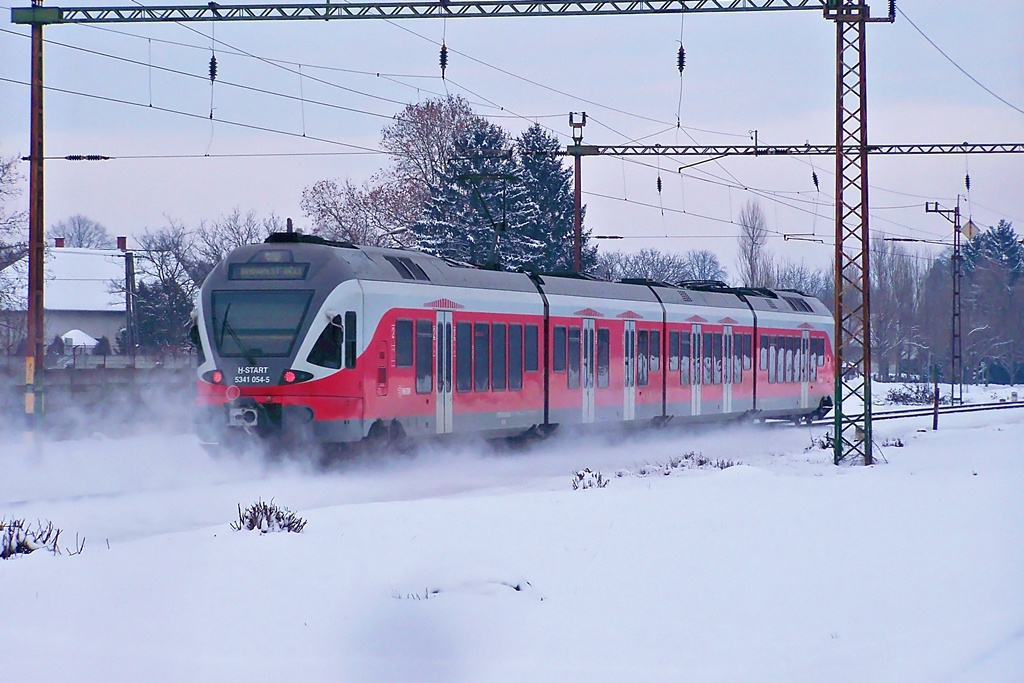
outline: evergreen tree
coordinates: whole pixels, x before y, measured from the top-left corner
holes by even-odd
[[[192,308],[192,301],[186,291],[172,282],[140,282],[137,289],[137,298],[136,311],[140,346],[145,349],[154,350],[170,347],[181,347],[188,343],[187,328]]]
[[[515,140],[528,209],[523,211],[525,235],[542,246],[523,264],[545,271],[572,271],[574,264],[573,237],[574,203],[572,184],[572,172],[555,153],[560,149],[559,140],[535,123]],[[590,231],[582,230],[582,256],[584,272],[591,272],[597,266],[597,246],[590,244]]]
[[[1012,285],[1024,272],[1024,247],[1012,227],[1012,223],[1000,219],[999,224],[986,230],[967,243],[963,249],[964,263],[969,274],[983,264],[1000,267],[1008,273]]]
[[[432,254],[479,265],[494,263],[496,256],[499,265],[512,268],[525,264],[542,245],[527,234],[526,225],[533,215],[515,161],[507,151],[510,145],[509,136],[503,129],[479,117],[474,117],[455,140],[456,150],[432,187],[423,215],[413,230],[420,248]],[[496,255],[494,248],[496,231],[498,240]]]

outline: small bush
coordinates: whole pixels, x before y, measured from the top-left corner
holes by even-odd
[[[726,469],[740,463],[726,459],[712,459],[705,456],[701,453],[691,451],[678,456],[673,456],[666,463],[656,462],[648,462],[637,466],[635,470],[623,469],[616,472],[616,477],[637,477],[641,478],[657,474],[664,476],[670,476],[675,471],[690,469]]]
[[[887,392],[886,399],[888,403],[900,405],[930,405],[934,403],[934,386],[926,384],[905,384],[900,387],[892,388]],[[940,403],[948,403],[948,398],[941,397]]]
[[[260,499],[243,511],[239,503],[238,508],[239,520],[230,524],[231,529],[238,531],[245,529],[251,531],[256,530],[263,534],[273,532],[289,532],[300,533],[306,524],[305,520],[286,508],[277,506],[273,501],[265,502]]]
[[[605,488],[609,483],[600,472],[593,472],[588,468],[574,473],[572,481],[573,490],[596,488]]]
[[[905,446],[905,443],[901,439],[897,437],[898,438],[885,439],[882,444],[883,447],[892,447],[901,448]]]
[[[806,448],[804,452],[808,452],[814,450],[832,450],[834,447],[834,438],[831,432],[827,432],[821,437],[817,438],[813,438],[810,446]]]
[[[15,555],[32,553],[37,550],[44,549],[59,555],[58,541],[61,531],[53,526],[52,522],[37,522],[34,529],[24,520],[11,520],[10,522],[0,519],[0,559],[8,559]]]

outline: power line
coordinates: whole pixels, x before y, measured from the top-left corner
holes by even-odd
[[[983,84],[972,75],[944,51],[914,23],[912,19],[901,8],[897,7],[897,11],[903,16],[918,33],[948,61],[969,79],[989,94],[1001,102],[1019,113],[1024,114],[1024,110],[1008,101]]]
[[[375,154],[389,154],[383,150],[376,149],[345,142],[262,126],[224,119],[214,119],[219,123],[247,129],[293,137],[345,147],[358,150],[362,153]],[[209,114],[198,114],[145,103],[136,102],[112,97],[80,92],[51,86],[44,86],[45,90],[113,103],[120,104],[169,113],[185,117],[209,121]],[[0,81],[30,87],[30,83],[0,76]]]

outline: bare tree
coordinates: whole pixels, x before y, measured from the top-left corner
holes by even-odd
[[[766,246],[768,237],[767,222],[760,204],[750,199],[741,211],[739,218],[741,228],[738,259],[739,274],[743,284],[752,287],[766,287],[772,285],[771,258]]]
[[[726,270],[720,263],[717,256],[709,250],[691,250],[684,254],[683,259],[688,269],[690,278],[696,280],[718,280],[725,281],[728,276]]]
[[[81,214],[75,214],[65,220],[57,222],[50,228],[49,233],[51,237],[64,237],[66,247],[73,247],[97,249],[110,249],[115,246],[115,242],[103,225]]]
[[[882,376],[889,380],[893,370],[899,371],[904,362],[914,358],[923,347],[918,313],[925,277],[916,255],[909,253],[900,245],[876,237],[870,244],[871,315],[872,355]]]
[[[232,250],[238,247],[262,242],[273,232],[283,231],[284,227],[279,217],[272,213],[261,220],[253,209],[244,214],[237,206],[230,213],[208,223],[203,221],[195,232],[191,248],[191,273],[200,283],[212,269]]]
[[[0,157],[0,270],[21,259],[27,252],[27,244],[25,230],[27,223],[27,212],[23,210],[11,210],[8,204],[21,195],[22,190],[21,185],[22,177],[17,168],[18,157],[13,156],[8,158]]]
[[[833,288],[831,268],[814,269],[801,262],[797,263],[788,259],[784,259],[775,264],[771,275],[772,286],[782,289],[792,289],[817,298],[828,304]]]
[[[320,180],[304,190],[301,204],[304,214],[312,220],[315,233],[327,238],[374,246],[399,247],[411,246],[415,241],[410,229],[421,216],[427,196],[425,187],[417,183],[402,182],[389,173],[378,173],[360,187],[347,180],[341,186],[335,180]]]
[[[392,157],[395,163],[395,175],[397,179],[416,182],[425,190],[436,185],[446,176],[450,163],[465,151],[460,149],[460,143],[479,117],[475,114],[467,101],[459,96],[449,95],[445,97],[409,105],[395,118],[395,122],[383,129],[381,145]]]
[[[612,280],[627,278],[642,278],[672,283],[693,279],[691,271],[685,258],[680,255],[649,248],[634,253],[616,252],[598,252],[596,272],[602,278]]]

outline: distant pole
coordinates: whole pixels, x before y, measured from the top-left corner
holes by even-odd
[[[569,118],[569,124],[573,131],[572,135],[576,150],[573,155],[574,159],[574,227],[573,238],[574,272],[581,273],[583,269],[582,264],[582,206],[581,173],[581,154],[579,149],[583,139],[583,129],[586,124],[587,117],[586,112],[582,112],[580,120],[575,120],[576,113],[570,111]]]
[[[960,194],[957,198],[957,204],[954,211],[954,247],[952,263],[952,274],[953,282],[951,361],[952,369],[951,386],[951,405],[962,404],[963,400],[962,324],[961,307],[961,296],[963,261],[961,249],[961,231]]]
[[[25,411],[32,430],[36,430],[39,414],[43,411],[41,387],[37,385],[37,374],[42,374],[44,355],[44,258],[45,250],[44,207],[43,66],[43,24],[33,23],[31,29],[30,159],[29,187],[29,272],[27,317]],[[33,0],[33,7],[40,7],[43,0]]]

